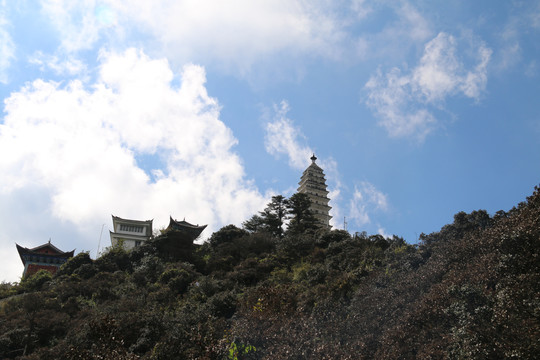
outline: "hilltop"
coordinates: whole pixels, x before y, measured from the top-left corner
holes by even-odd
[[[0,357],[24,359],[310,359],[533,358],[540,352],[540,192],[537,187],[531,196],[508,212],[500,211],[491,216],[484,210],[456,214],[452,223],[431,234],[422,234],[418,245],[408,244],[398,236],[388,239],[378,235],[352,234],[339,230],[323,230],[297,226],[295,231],[273,232],[264,227],[248,227],[251,231],[230,225],[214,233],[208,241],[188,255],[168,251],[166,233],[129,252],[114,247],[94,261],[85,252],[75,256],[54,275],[40,272],[18,284],[1,284]]]

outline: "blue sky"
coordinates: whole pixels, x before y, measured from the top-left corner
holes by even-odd
[[[137,219],[154,219],[154,228],[166,227],[169,216],[209,226],[203,237],[229,223],[238,225],[265,206],[272,194],[292,195],[313,151],[326,173],[335,228],[343,228],[345,218],[348,230],[401,236],[415,244],[420,233],[437,231],[458,212],[485,209],[490,213],[511,208],[531,194],[540,179],[540,40],[540,1],[307,1],[294,0],[248,1],[41,0],[4,1],[0,2],[0,95],[3,99],[0,123],[0,260],[3,264],[0,281],[17,281],[23,270],[14,242],[32,248],[50,239],[62,250],[95,251],[110,244],[111,215]]]

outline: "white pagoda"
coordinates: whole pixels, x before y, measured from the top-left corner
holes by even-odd
[[[327,188],[324,172],[316,163],[317,158],[314,154],[311,158],[312,162],[306,170],[304,171],[299,184],[298,192],[308,195],[311,201],[311,209],[320,226],[324,228],[331,229],[330,220],[333,217],[328,214],[331,208],[328,204],[330,200],[328,196],[329,192]]]

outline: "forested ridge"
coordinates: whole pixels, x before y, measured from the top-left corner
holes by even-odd
[[[305,214],[296,213],[291,199],[302,207],[302,199],[274,198],[266,209],[245,222],[243,228],[229,225],[214,233],[207,242],[194,248],[190,257],[171,253],[162,245],[168,235],[164,234],[129,252],[113,247],[94,261],[87,253],[80,253],[63,266],[54,276],[42,271],[16,284],[1,284],[0,292],[0,358],[6,359],[472,359],[537,358],[540,353],[540,192],[537,187],[530,197],[509,211],[500,211],[491,216],[484,210],[456,214],[452,223],[432,234],[422,234],[417,245],[407,244],[400,236],[386,239],[379,235],[351,234],[344,231],[316,229]],[[276,215],[280,221],[291,216],[289,228],[276,226]]]

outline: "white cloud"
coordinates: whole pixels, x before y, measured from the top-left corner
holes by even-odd
[[[456,47],[455,38],[444,33],[440,33],[437,37],[426,44],[423,55],[418,66],[413,70],[411,82],[414,91],[420,94],[424,97],[426,102],[440,101],[449,93],[453,92],[456,88],[456,85],[460,80],[457,74],[460,65],[455,55]]]
[[[413,136],[421,140],[433,129],[437,122],[429,107],[440,108],[447,97],[461,93],[467,97],[477,100],[485,88],[487,81],[487,67],[492,51],[480,43],[476,49],[477,64],[469,70],[456,54],[458,50],[457,41],[454,37],[445,33],[439,33],[436,37],[426,44],[423,55],[418,65],[409,72],[404,74],[396,67],[383,76],[380,71],[365,84],[368,93],[367,105],[371,107],[379,118],[379,124],[386,128],[390,136],[394,137]]]
[[[122,54],[102,53],[99,79],[89,87],[79,81],[72,81],[64,85],[37,79],[6,99],[4,122],[0,126],[0,153],[10,155],[0,157],[0,203],[15,203],[25,193],[36,193],[36,198],[45,199],[37,204],[30,203],[14,211],[0,207],[4,220],[21,229],[35,216],[52,222],[44,225],[50,232],[74,228],[79,239],[59,238],[57,245],[62,248],[94,249],[97,244],[97,234],[103,223],[110,225],[110,214],[137,219],[154,219],[155,226],[167,225],[169,215],[192,222],[209,224],[207,235],[230,222],[238,224],[263,207],[266,200],[245,176],[241,161],[232,149],[238,140],[219,118],[219,103],[206,93],[204,68],[188,64],[182,69],[180,85],[171,84],[174,76],[166,60],[154,60],[131,48]],[[156,170],[160,175],[153,181],[137,163],[138,156],[160,156],[165,166]],[[36,242],[35,233],[17,237],[3,232],[0,243]]]
[[[218,58],[222,61],[231,62],[248,66],[254,61],[273,53],[285,51],[296,54],[307,52],[314,52],[325,56],[334,57],[335,43],[341,38],[341,33],[335,20],[326,15],[324,2],[319,1],[311,2],[284,0],[255,2],[247,0],[217,1],[205,1],[161,2],[158,6],[153,2],[151,7],[145,0],[140,0],[135,2],[125,3],[119,6],[120,11],[150,31],[167,47],[176,44],[184,44],[175,47],[179,53],[192,58],[202,54],[207,58]],[[146,12],[140,11],[141,7],[146,8]]]
[[[377,211],[387,211],[388,205],[387,196],[383,193],[376,189],[374,185],[365,181],[359,184],[359,186],[355,186],[355,190],[349,204],[349,218],[355,222],[357,226],[365,225],[371,223],[370,213]]]
[[[292,56],[307,53],[333,58],[338,54],[344,34],[339,21],[331,15],[334,5],[325,1],[306,2],[301,0],[253,1],[244,0],[218,1],[178,1],[158,0],[150,2],[143,0],[124,1],[120,0],[88,0],[76,2],[65,0],[41,0],[43,9],[62,37],[62,48],[68,52],[91,48],[101,37],[114,44],[133,35],[144,33],[147,37],[148,48],[165,52],[169,59],[176,59],[179,64],[188,61],[204,61],[248,71],[253,62],[262,61],[272,54],[285,53]]]
[[[100,38],[100,33],[112,24],[102,22],[103,14],[107,12],[103,9],[105,5],[101,5],[95,0],[70,1],[62,0],[41,0],[42,10],[56,28],[61,38],[61,51],[67,53],[91,49]]]
[[[311,156],[313,152],[309,146],[301,144],[306,141],[304,136],[299,129],[295,127],[292,121],[287,116],[290,107],[286,101],[282,101],[279,107],[277,106],[274,107],[275,113],[274,119],[266,124],[265,146],[268,153],[277,156],[284,154],[288,157],[290,166],[296,169],[303,170],[309,165]]]
[[[24,268],[16,250],[14,251],[15,247],[15,243],[8,244],[4,244],[4,246],[0,247],[0,259],[2,259],[2,278],[0,278],[0,282],[18,282],[22,275]]]
[[[0,7],[0,83],[6,84],[8,81],[8,70],[12,62],[15,58],[15,45],[7,29],[8,22],[4,13]]]
[[[385,229],[381,227],[379,227],[377,233],[387,239],[391,238],[394,236],[392,235],[388,233],[387,233]]]
[[[86,69],[86,65],[81,61],[77,59],[72,56],[60,57],[56,55],[45,54],[40,51],[36,51],[28,60],[31,64],[39,66],[41,71],[49,69],[58,75],[77,75],[81,73]]]
[[[374,110],[379,119],[379,124],[385,128],[391,137],[414,136],[421,140],[432,130],[432,126],[436,121],[432,114],[424,109],[410,109],[409,104],[414,101],[413,95],[411,91],[411,81],[410,76],[403,76],[398,68],[394,68],[384,76],[379,72],[366,83],[366,88],[369,92],[367,103]]]
[[[365,6],[364,10],[372,12],[374,18],[383,13],[390,12],[390,16],[386,15],[383,21],[375,21],[375,24],[382,26],[381,28],[375,28],[371,31],[365,31],[361,32],[354,45],[357,50],[357,55],[362,59],[376,59],[380,63],[386,63],[390,60],[399,62],[402,59],[410,52],[411,48],[415,49],[421,44],[433,36],[432,24],[412,5],[406,1],[399,2],[370,2],[370,7]]]
[[[369,4],[366,4],[366,0],[353,0],[351,3],[351,9],[356,15],[358,19],[363,19],[374,10],[372,8]]]
[[[342,223],[343,216],[343,212],[340,206],[341,200],[341,190],[340,186],[336,187],[329,186],[328,188],[329,192],[328,196],[330,200],[329,204],[332,208],[329,212],[332,217],[330,220],[330,225],[335,229],[339,229],[343,228],[343,221]]]
[[[495,54],[495,69],[503,71],[520,65],[526,76],[534,76],[534,72],[530,72],[531,62],[526,55],[531,51],[530,45],[535,44],[538,36],[538,31],[540,28],[540,1],[521,2],[512,8],[512,12],[502,30],[498,34],[499,45]]]
[[[500,69],[505,70],[519,63],[522,59],[522,52],[523,50],[520,44],[520,21],[516,18],[512,18],[506,25],[504,29],[499,36],[501,44],[497,52],[498,59],[497,60],[497,68]]]
[[[473,71],[468,71],[465,76],[459,84],[459,88],[467,97],[477,99],[481,96],[482,93],[485,89],[487,82],[487,68],[492,52],[491,50],[483,46],[478,49],[479,61]]]
[[[528,77],[532,78],[537,76],[538,74],[538,65],[536,61],[537,60],[532,60],[532,61],[528,63],[525,69],[525,75]]]
[[[402,33],[403,33],[411,39],[415,41],[425,41],[428,37],[432,35],[432,31],[429,22],[423,17],[419,11],[408,2],[400,2],[400,8],[395,11],[400,15],[401,23],[400,28]]]
[[[358,56],[356,49],[369,42],[369,56],[379,56],[389,53],[400,54],[403,48],[425,40],[432,35],[431,25],[419,10],[408,1],[375,3],[362,0],[354,0],[350,2],[333,2],[325,0],[266,0],[262,1],[234,0],[225,1],[215,0],[200,1],[140,0],[84,0],[80,1],[58,0],[40,0],[43,11],[58,31],[62,44],[62,50],[69,52],[88,49],[101,40],[106,41],[108,48],[137,38],[135,45],[161,52],[178,63],[193,61],[222,66],[248,73],[254,64],[268,61],[271,56],[294,58],[305,55],[350,61],[352,56]],[[380,10],[393,12],[395,16],[381,23],[383,27],[368,30],[359,38],[354,29],[373,13],[377,14]]]
[[[529,13],[531,25],[535,28],[537,29],[540,28],[540,1],[537,1],[536,6],[532,5],[534,6],[533,10]]]
[[[316,57],[343,62],[355,62],[361,59],[399,57],[432,35],[431,25],[417,8],[406,1],[395,3],[376,3],[359,0],[348,2],[333,2],[325,0],[270,0],[260,1],[238,0],[223,1],[217,0],[200,1],[186,0],[179,1],[157,0],[149,2],[145,0],[86,0],[74,2],[67,0],[41,0],[43,12],[57,31],[62,46],[55,53],[67,54],[99,47],[114,49],[127,44],[143,47],[150,53],[165,56],[175,65],[191,61],[204,64],[208,67],[245,76],[254,83],[267,79],[270,73],[273,79],[290,79],[303,75],[303,62],[297,60]],[[391,11],[394,15],[358,34],[357,27],[369,21],[368,16]],[[291,77],[291,68],[296,71]]]
[[[320,166],[324,171],[327,181],[327,185],[329,193],[328,196],[330,200],[329,204],[332,208],[330,212],[331,217],[330,224],[334,229],[339,229],[343,228],[343,211],[340,206],[341,202],[341,194],[343,186],[340,175],[338,171],[338,164],[333,158],[329,158],[320,160]]]

